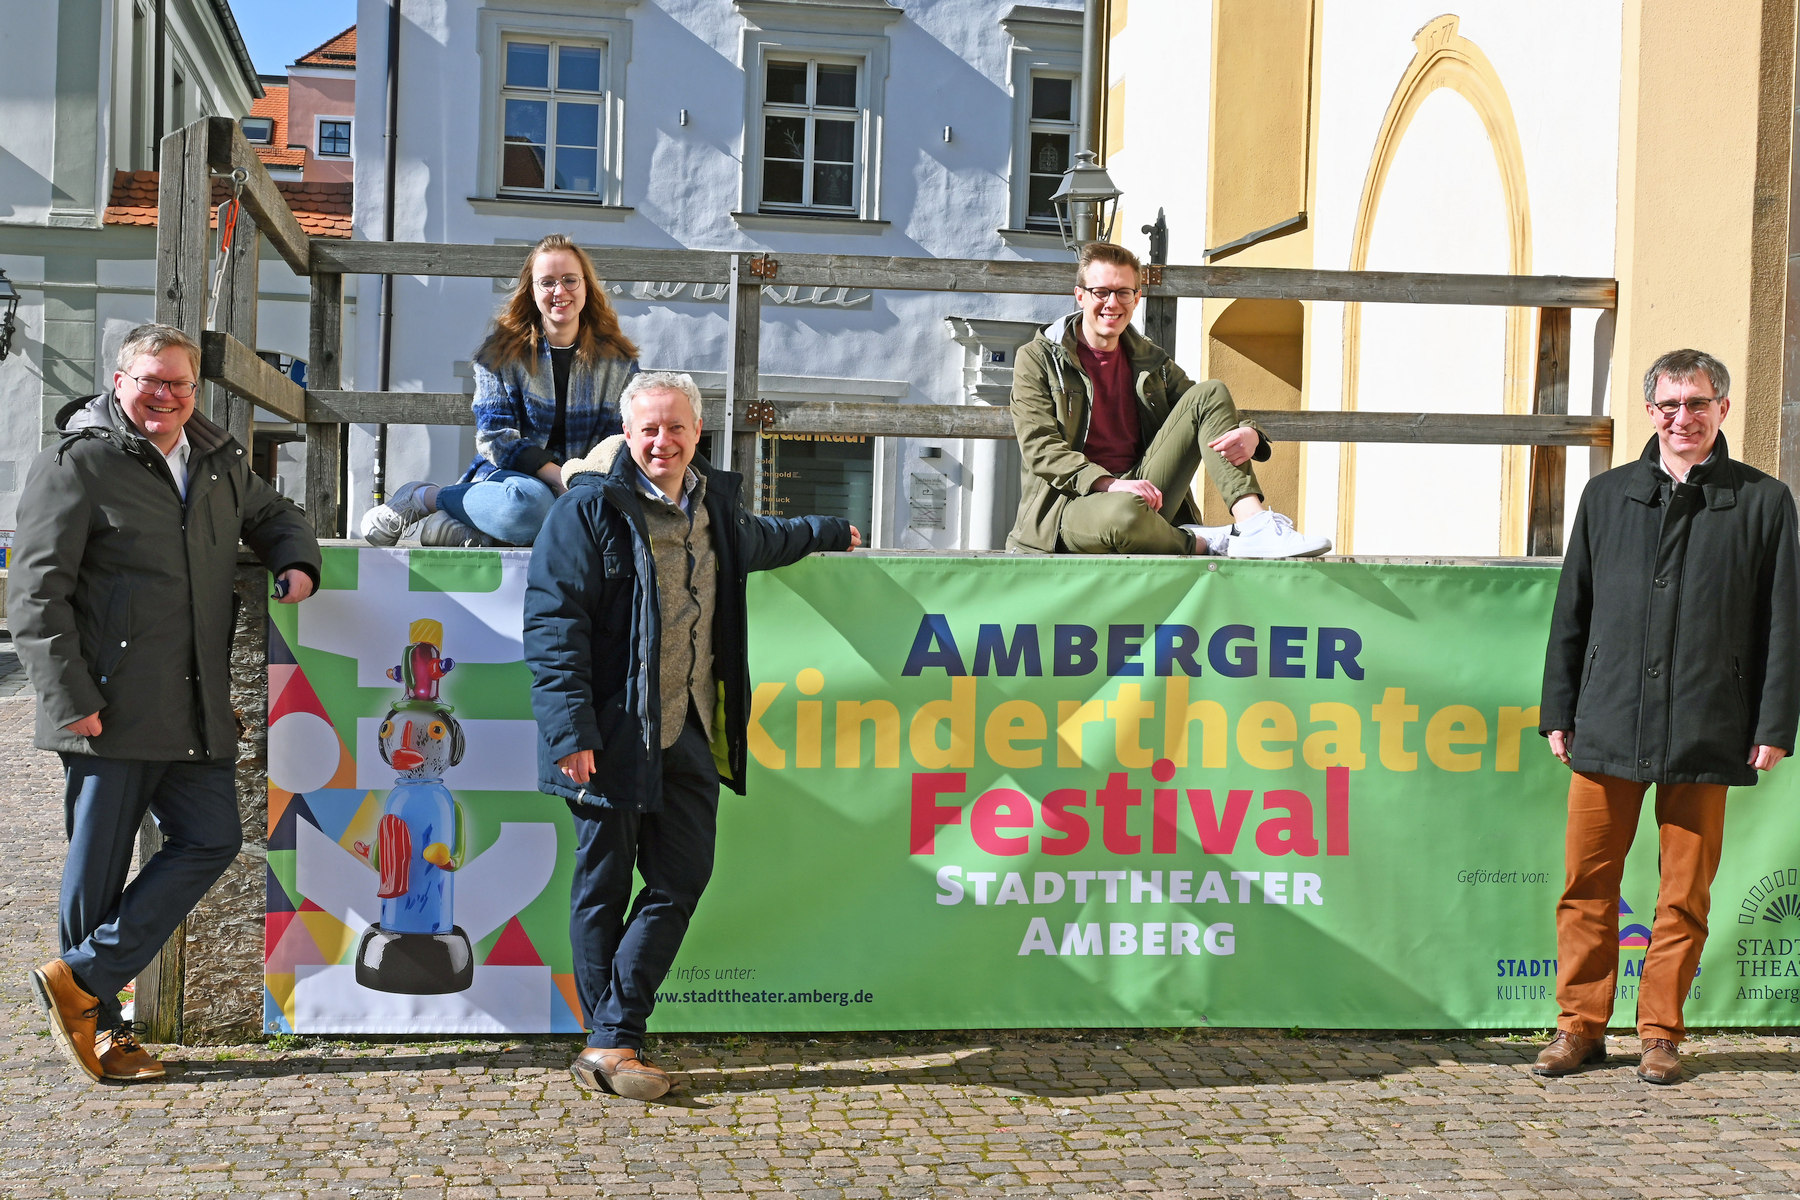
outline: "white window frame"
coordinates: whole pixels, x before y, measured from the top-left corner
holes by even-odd
[[[1053,215],[1034,225],[1030,207],[1030,182],[1035,169],[1031,159],[1032,136],[1039,132],[1067,135],[1069,140],[1066,171],[1072,165],[1079,140],[1080,75],[1078,66],[1072,76],[1067,70],[1046,66],[1032,66],[1027,74],[1025,94],[1017,105],[1024,117],[1024,130],[1015,151],[1014,201],[1016,228],[1033,232],[1058,234],[1059,226]],[[1031,91],[1040,79],[1066,79],[1071,83],[1070,119],[1065,123],[1032,118]]]
[[[861,204],[866,158],[864,131],[866,127],[867,59],[836,55],[768,53],[762,60],[763,80],[757,90],[759,105],[753,118],[759,150],[756,165],[758,183],[755,207],[744,210],[773,215],[810,214],[855,217],[864,216]],[[766,144],[766,123],[769,117],[785,117],[805,120],[807,129],[802,164],[803,200],[796,202],[765,201],[762,197],[762,185],[768,162],[762,151]],[[828,205],[811,196],[815,137],[817,120],[847,120],[853,124],[852,179],[848,205]],[[808,93],[814,100],[801,105],[766,100],[766,79],[768,67],[777,62],[805,64],[808,74]],[[817,79],[820,67],[852,67],[856,72],[856,92],[851,108],[821,107],[816,102]]]
[[[544,11],[553,6],[540,0],[511,0],[520,7],[492,0],[478,14],[478,47],[481,63],[480,135],[473,197],[485,200],[552,201],[565,204],[618,206],[624,204],[624,141],[627,67],[632,54],[632,23],[625,15],[633,0],[590,0],[565,12]],[[602,51],[602,83],[597,191],[590,193],[501,187],[500,161],[504,146],[505,44],[512,39],[597,45]]]
[[[253,145],[264,146],[269,146],[273,144],[275,118],[264,116],[245,116],[239,119],[239,123],[246,140]],[[250,122],[265,123],[267,127],[267,136],[259,138],[251,134]]]
[[[882,0],[854,0],[824,3],[819,0],[733,0],[745,20],[740,55],[745,90],[740,217],[815,219],[819,218],[873,222],[881,219],[882,145],[890,51],[888,27],[904,15]],[[771,59],[858,66],[857,127],[851,209],[782,205],[764,207],[761,201],[763,166],[766,69]]]
[[[1013,118],[1009,218],[1009,232],[1058,236],[1055,228],[1028,226],[1031,131],[1031,83],[1034,75],[1065,76],[1074,79],[1072,103],[1075,136],[1071,140],[1071,153],[1079,148],[1082,13],[1078,9],[1065,12],[1017,6],[1001,23],[1014,42],[1010,60],[1009,81],[1013,98]]]
[[[353,134],[353,118],[349,116],[327,115],[317,115],[315,119],[314,140],[313,144],[315,156],[323,159],[340,160],[349,160],[354,145]],[[347,128],[346,145],[351,148],[341,153],[333,151],[329,152],[324,149],[323,128],[324,123],[342,124]]]

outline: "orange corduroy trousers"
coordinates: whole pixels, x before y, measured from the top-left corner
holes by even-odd
[[[1557,908],[1559,1028],[1588,1038],[1603,1037],[1613,1011],[1619,965],[1619,897],[1625,859],[1637,829],[1641,803],[1649,784],[1604,775],[1575,773],[1570,786],[1566,849],[1566,886]],[[1660,884],[1651,936],[1638,985],[1637,1026],[1640,1037],[1684,1040],[1682,1003],[1697,970],[1708,929],[1710,889],[1721,854],[1727,787],[1723,784],[1657,784],[1655,812],[1659,829]]]

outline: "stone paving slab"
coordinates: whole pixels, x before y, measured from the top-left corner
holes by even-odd
[[[1136,1195],[1235,1198],[1446,1197],[1497,1200],[1800,1195],[1800,1036],[1714,1033],[1691,1042],[1693,1078],[1676,1088],[1653,1088],[1634,1078],[1635,1039],[1613,1038],[1613,1063],[1558,1081],[1528,1073],[1542,1037],[1379,1033],[1282,1034],[1270,1031],[1064,1031],[660,1038],[652,1053],[689,1074],[685,1092],[653,1106],[580,1092],[565,1070],[578,1045],[572,1038],[414,1041],[291,1038],[245,1046],[167,1048],[171,1075],[161,1083],[119,1087],[88,1084],[55,1053],[29,989],[28,970],[53,954],[62,835],[57,762],[31,748],[29,694],[0,699],[0,1033],[0,1195],[20,1198],[249,1196],[461,1200],[496,1197],[618,1196],[673,1200]]]

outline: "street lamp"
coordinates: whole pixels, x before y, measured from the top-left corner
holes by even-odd
[[[12,340],[15,329],[15,314],[19,301],[19,295],[16,288],[6,276],[4,269],[0,269],[0,303],[4,308],[4,312],[0,316],[0,361],[4,361],[10,352]]]
[[[1121,193],[1104,168],[1096,164],[1094,151],[1084,150],[1075,154],[1076,161],[1064,175],[1051,199],[1065,247],[1078,250],[1082,242],[1109,237]]]

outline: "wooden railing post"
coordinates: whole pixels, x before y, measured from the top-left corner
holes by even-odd
[[[205,323],[210,230],[209,132],[205,120],[168,134],[162,141],[159,182],[154,320],[181,329],[198,342]]]
[[[728,367],[724,426],[716,432],[713,444],[714,465],[729,470],[741,461],[741,470],[753,472],[755,465],[754,433],[740,439],[734,438],[738,416],[751,403],[757,399],[760,349],[760,313],[764,274],[752,270],[752,263],[769,261],[740,254],[731,254],[729,270],[729,322]]]
[[[257,301],[259,286],[260,237],[256,220],[246,205],[240,204],[224,270],[213,328],[229,335],[253,350],[257,343]],[[243,446],[247,454],[254,456],[254,405],[249,401],[214,385],[210,385],[213,419],[224,426]]]
[[[161,171],[159,177],[154,320],[181,329],[198,343],[205,325],[210,212],[209,142],[207,122],[201,121],[168,134],[161,143]],[[134,996],[134,1019],[145,1024],[147,1041],[157,1042],[181,1041],[184,965],[187,925],[178,926],[154,960],[138,975]],[[140,859],[146,860],[162,848],[163,837],[153,820],[146,818],[139,832]]]
[[[1560,556],[1563,552],[1566,450],[1559,446],[1533,445],[1530,462],[1531,481],[1526,553],[1532,556]],[[1564,307],[1540,308],[1538,352],[1534,392],[1534,413],[1538,415],[1567,415],[1570,373],[1571,309]]]
[[[306,429],[305,503],[317,537],[343,537],[341,478],[345,456],[346,424],[308,421]],[[335,390],[341,386],[343,275],[316,271],[311,276],[310,332],[307,387],[311,390]]]

